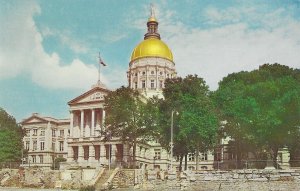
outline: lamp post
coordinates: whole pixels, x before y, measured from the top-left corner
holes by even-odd
[[[174,112],[176,111],[172,110],[171,117],[171,133],[170,148],[171,152],[170,156],[171,154],[170,159],[171,157],[170,161],[171,159],[171,164],[170,167],[172,172],[173,168],[173,149],[174,145],[173,140],[173,126]],[[178,114],[178,112],[175,113]]]

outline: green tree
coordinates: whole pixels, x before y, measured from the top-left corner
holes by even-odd
[[[196,152],[196,157],[198,157],[198,151],[206,151],[213,146],[217,132],[218,126],[218,120],[214,106],[209,95],[210,92],[204,80],[196,75],[190,75],[185,78],[175,78],[166,80],[165,87],[163,91],[165,100],[162,102],[161,107],[160,126],[162,130],[162,144],[167,147],[170,135],[170,126],[171,122],[170,120],[172,111],[177,111],[179,115],[174,115],[174,154],[180,157],[180,168],[181,168],[183,156],[185,156],[190,152]]]
[[[151,139],[152,135],[151,129],[153,129],[154,125],[153,121],[157,112],[152,106],[151,100],[149,101],[140,95],[139,92],[127,87],[122,87],[116,90],[109,93],[105,98],[105,108],[108,114],[107,115],[105,123],[106,125],[106,133],[108,133],[112,136],[120,137],[123,141],[129,143],[133,148],[133,156],[132,161],[135,162],[136,146],[138,142],[144,142]]]
[[[237,158],[241,161],[241,151],[245,144],[250,148],[255,148],[254,155],[260,153],[265,150],[272,156],[274,163],[276,160],[278,149],[287,145],[291,139],[291,133],[299,133],[300,119],[300,74],[299,70],[294,69],[278,64],[270,65],[266,64],[259,67],[259,69],[249,72],[242,72],[230,74],[219,83],[219,88],[214,94],[214,99],[220,110],[222,118],[225,122],[225,131],[237,142]]]
[[[19,161],[20,161],[21,157],[22,147],[23,149],[22,142],[22,130],[20,126],[16,123],[16,121],[13,116],[9,115],[6,111],[1,108],[0,109],[0,162]]]

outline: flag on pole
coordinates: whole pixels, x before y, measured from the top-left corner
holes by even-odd
[[[99,54],[99,64],[104,65],[102,66],[107,66],[103,61],[100,56],[100,52]]]
[[[101,58],[100,60],[100,64],[104,65],[102,66],[107,66],[102,60]]]

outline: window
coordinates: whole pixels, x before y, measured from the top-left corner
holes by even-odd
[[[202,153],[201,158],[201,160],[207,160],[207,153]]]
[[[155,151],[155,157],[154,155],[155,159],[161,159],[161,151],[162,150],[158,149],[153,150]]]
[[[164,81],[160,80],[160,88],[163,88],[163,82]]]
[[[195,161],[195,157],[194,153],[189,153],[188,156],[188,161]]]
[[[27,140],[25,144],[25,149],[28,150],[29,150],[30,144],[29,140],[28,142]]]
[[[30,130],[28,129],[26,129],[26,136],[30,136]]]
[[[151,80],[151,89],[154,89],[154,80]]]
[[[63,151],[64,149],[64,143],[65,142],[61,141],[59,143],[59,151]]]
[[[64,130],[60,130],[60,136],[63,137],[64,137]]]
[[[34,155],[32,155],[32,163],[36,163],[36,156]]]
[[[138,87],[138,83],[137,82],[133,83],[135,84],[135,89],[139,88]]]
[[[43,155],[41,155],[39,156],[40,160],[40,163],[43,163]]]
[[[151,74],[154,75],[154,71],[151,71]]]
[[[55,142],[53,142],[52,145],[52,150],[55,151],[56,150],[55,147]]]
[[[56,130],[54,128],[52,131],[52,137],[55,137],[56,135]]]
[[[145,75],[145,71],[143,71],[142,74]]]
[[[37,150],[37,141],[35,139],[33,142],[33,150]]]
[[[84,154],[84,160],[88,160],[89,158],[89,146],[83,146]]]
[[[135,76],[139,75],[137,74],[139,73],[135,73]]]
[[[145,80],[142,80],[142,88],[145,88],[146,86]]]
[[[37,129],[33,129],[33,136],[37,136]]]
[[[40,136],[45,136],[45,132],[46,131],[42,130],[41,129]]]
[[[163,72],[160,72],[160,75],[163,75]]]
[[[45,142],[40,142],[40,150],[44,150]]]

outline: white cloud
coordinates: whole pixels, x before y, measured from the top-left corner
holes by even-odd
[[[290,17],[287,10],[281,8],[271,13],[267,13],[251,17],[251,19],[244,20],[241,11],[233,8],[223,11],[210,7],[206,14],[211,18],[210,21],[214,24],[209,28],[204,28],[187,26],[180,22],[173,19],[167,14],[161,14],[160,23],[160,32],[163,38],[172,50],[179,75],[184,76],[188,74],[197,74],[206,80],[211,89],[216,89],[219,81],[230,73],[246,70],[252,70],[265,63],[274,63],[276,62],[296,68],[300,68],[300,22]],[[246,12],[251,15],[257,14],[254,8],[245,8]],[[251,23],[260,19],[260,26],[256,28],[251,28]],[[217,22],[223,22],[223,24],[216,26]],[[234,21],[224,24],[224,21]]]
[[[42,45],[43,38],[40,32],[38,32],[36,25],[33,19],[33,15],[40,13],[40,7],[34,2],[25,2],[16,6],[11,6],[12,11],[8,7],[5,13],[2,13],[0,22],[2,26],[0,32],[0,78],[7,78],[14,77],[22,73],[24,73],[31,76],[34,82],[44,87],[51,88],[69,88],[78,89],[87,88],[97,80],[97,67],[88,65],[77,59],[73,60],[71,63],[63,65],[60,60],[60,56],[56,53],[50,55],[46,53]],[[73,43],[71,41],[67,36],[61,36],[62,41],[69,45],[75,52],[80,52],[85,51],[79,44]],[[51,35],[51,31],[48,29],[48,35]]]

